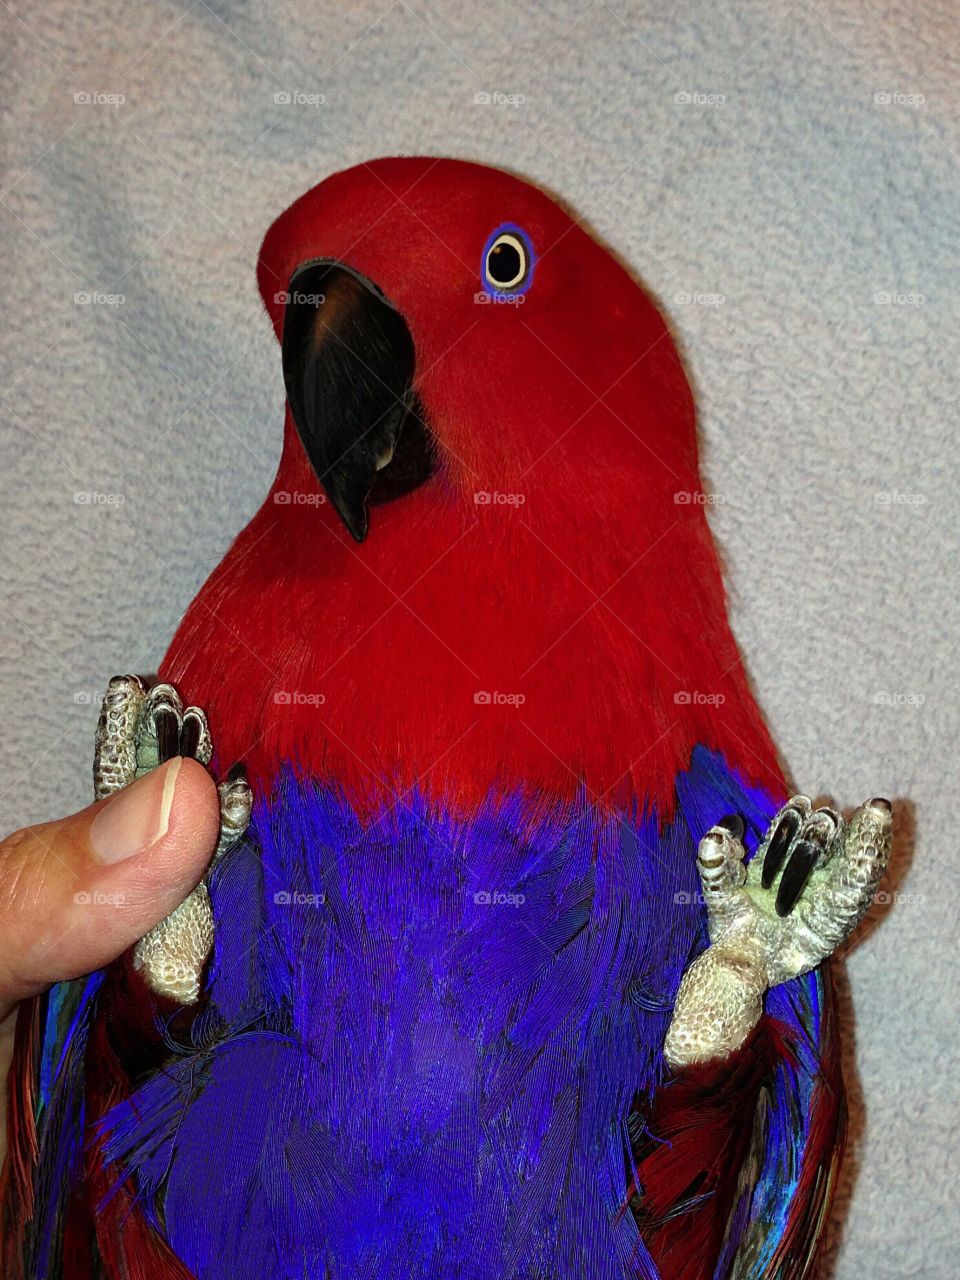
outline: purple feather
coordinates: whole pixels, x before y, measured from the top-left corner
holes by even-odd
[[[563,1280],[657,1279],[626,1203],[630,1175],[629,1115],[663,1079],[662,1044],[681,972],[706,942],[694,860],[698,837],[724,814],[739,811],[757,834],[776,806],[764,793],[746,788],[715,755],[698,748],[689,772],[679,778],[677,818],[661,830],[655,816],[618,815],[588,801],[554,808],[508,797],[467,823],[431,809],[414,795],[365,827],[337,793],[288,775],[256,813],[247,842],[218,867],[212,887],[217,933],[209,1002],[176,1061],[103,1119],[107,1154],[122,1176],[135,1175],[140,1198],[178,1256],[203,1280],[269,1276],[339,1280],[433,1280],[437,1277]],[[789,1125],[781,1098],[770,1117],[772,1168],[803,1139],[803,1123]],[[816,987],[796,983],[777,999],[777,1015],[799,1029]],[[778,1212],[773,1185],[763,1212]]]

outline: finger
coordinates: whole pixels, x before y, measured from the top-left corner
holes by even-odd
[[[204,874],[217,842],[220,821],[217,790],[207,771],[194,761],[177,757],[114,795],[66,819],[19,831],[0,842],[0,1011],[13,1002],[40,991],[53,982],[85,974],[112,961],[183,901]]]

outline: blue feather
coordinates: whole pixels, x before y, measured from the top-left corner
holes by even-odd
[[[468,822],[440,813],[414,794],[364,827],[343,795],[287,775],[270,802],[258,805],[247,842],[218,867],[212,885],[217,937],[207,1005],[178,1059],[105,1117],[106,1154],[123,1178],[133,1173],[140,1198],[178,1256],[202,1280],[240,1280],[249,1277],[427,1280],[438,1276],[615,1280],[658,1277],[628,1211],[630,1144],[625,1123],[636,1099],[651,1094],[663,1077],[662,1044],[682,970],[707,942],[694,861],[697,840],[722,814],[739,811],[758,833],[776,807],[769,796],[738,781],[718,756],[699,748],[677,785],[678,807],[673,823],[610,811],[585,797],[555,808],[510,796]],[[776,1084],[766,1163],[755,1205],[735,1210],[734,1236],[759,1212],[782,1221],[805,1135],[804,1107],[817,1060],[813,1052],[795,1069],[784,1066]],[[770,1010],[798,1031],[809,1018],[816,980],[773,993]]]

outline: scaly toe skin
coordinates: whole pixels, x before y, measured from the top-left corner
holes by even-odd
[[[202,881],[181,905],[143,937],[133,948],[133,965],[142,975],[147,984],[155,993],[182,1005],[190,1005],[197,1002],[200,996],[202,975],[213,944],[213,920],[207,885]]]
[[[738,836],[718,824],[708,832],[701,841],[698,850],[698,867],[704,892],[710,894],[721,892],[742,882],[744,849]]]
[[[875,798],[857,810],[845,834],[842,854],[836,861],[835,881],[840,889],[859,890],[861,898],[866,894],[868,901],[862,905],[865,911],[887,866],[892,843],[892,807],[888,801]]]
[[[707,910],[709,936],[714,940],[726,929],[742,909],[743,903],[739,890],[746,880],[747,872],[744,863],[745,851],[742,843],[743,823],[739,818],[726,818],[709,830],[700,842],[698,849],[698,867],[703,895]]]
[[[711,876],[727,865],[727,859],[724,849],[724,843],[723,835],[717,831],[709,831],[700,842],[698,853],[698,861],[702,872]]]
[[[94,799],[101,799],[121,789],[134,779],[137,765],[136,740],[140,715],[146,692],[143,682],[135,675],[113,676],[103,698],[95,740],[94,765]]]
[[[236,844],[247,829],[252,811],[253,796],[246,777],[246,773],[242,765],[234,765],[227,777],[218,787],[221,811],[221,832],[217,850],[214,856],[214,862]]]
[[[205,713],[199,707],[191,706],[184,710],[180,735],[180,754],[197,760],[206,767],[212,758],[213,746]]]

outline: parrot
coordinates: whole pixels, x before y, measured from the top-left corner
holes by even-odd
[[[695,404],[676,342],[653,297],[562,202],[512,173],[462,159],[402,156],[372,160],[323,178],[268,228],[257,262],[258,289],[280,347],[285,406],[280,460],[271,491],[187,609],[153,683],[133,675],[111,679],[95,736],[94,795],[101,800],[174,755],[193,756],[220,777],[221,838],[209,871],[183,904],[114,964],[21,1005],[10,1089],[10,1146],[1,1195],[5,1275],[14,1280],[625,1280],[802,1280],[811,1273],[842,1158],[845,1112],[830,959],[866,913],[890,855],[892,805],[875,797],[849,816],[792,792],[735,643],[699,469]]]

